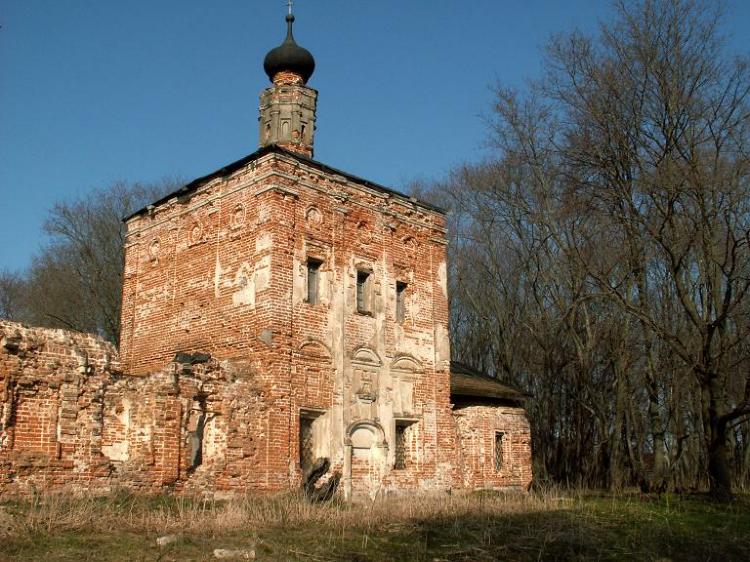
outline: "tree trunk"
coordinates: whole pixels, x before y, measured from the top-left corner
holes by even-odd
[[[614,426],[612,434],[611,460],[609,470],[609,489],[613,491],[619,491],[623,486],[624,481],[623,472],[623,451],[627,444],[628,439],[625,421],[626,402],[627,398],[626,393],[626,387],[624,379],[624,374],[620,368],[615,366],[617,380],[616,389],[616,402]]]
[[[732,495],[731,476],[727,460],[726,441],[726,431],[720,428],[712,438],[709,444],[709,460],[708,467],[710,486],[710,495],[716,499],[722,501],[728,501],[732,499]]]
[[[718,501],[727,501],[732,499],[732,493],[731,476],[727,460],[726,437],[726,422],[721,419],[718,407],[718,401],[721,391],[717,376],[710,372],[701,379],[704,384],[703,392],[704,406],[705,410],[704,415],[705,438],[707,444],[708,462],[709,494]]]
[[[652,437],[654,450],[653,465],[648,477],[647,486],[649,492],[656,492],[660,493],[666,491],[666,472],[665,436],[663,424],[659,410],[658,389],[652,373],[647,374],[649,390],[649,401],[648,414]]]

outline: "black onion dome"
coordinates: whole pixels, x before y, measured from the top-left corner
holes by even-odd
[[[269,51],[264,60],[264,70],[271,80],[278,72],[285,71],[292,72],[300,75],[305,83],[306,83],[313,73],[315,68],[315,62],[311,53],[306,49],[300,46],[295,42],[292,31],[292,25],[295,19],[293,15],[289,13],[286,17],[288,30],[285,41],[279,46]]]

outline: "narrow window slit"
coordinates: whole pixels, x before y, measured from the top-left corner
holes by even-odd
[[[406,296],[407,284],[402,282],[396,282],[396,321],[399,323],[403,323],[405,316],[405,300]]]
[[[319,287],[320,271],[322,263],[320,260],[312,259],[308,259],[307,264],[307,302],[310,304],[318,304],[319,300]]]
[[[406,469],[406,459],[407,455],[406,436],[407,425],[402,423],[397,423],[395,427],[395,457],[394,470],[402,470]]]
[[[313,419],[309,417],[300,417],[299,434],[299,458],[300,466],[303,471],[312,466],[314,462],[313,433]]]
[[[371,288],[371,273],[364,271],[357,271],[357,311],[361,313],[371,313],[371,294],[370,296]]]
[[[495,471],[499,472],[503,469],[504,457],[503,451],[504,433],[502,432],[495,432],[494,462],[495,466]]]

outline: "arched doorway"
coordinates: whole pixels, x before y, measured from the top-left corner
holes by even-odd
[[[345,495],[347,499],[355,497],[365,497],[374,498],[380,490],[387,458],[387,445],[383,429],[378,422],[371,420],[361,420],[351,424],[347,430],[346,436],[345,473],[346,478],[345,487]]]

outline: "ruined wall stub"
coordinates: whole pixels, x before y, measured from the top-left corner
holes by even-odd
[[[137,378],[122,373],[114,347],[98,338],[59,330],[32,328],[0,320],[0,495],[59,489],[107,491],[118,485],[145,492],[168,490],[216,494],[265,489],[265,475],[256,469],[265,457],[265,451],[257,446],[267,428],[267,404],[262,398],[262,386],[251,366],[242,361],[209,361],[194,365],[169,362],[162,370]]]
[[[41,490],[72,482],[81,484],[108,476],[108,465],[102,454],[104,443],[101,428],[103,412],[103,387],[110,374],[120,372],[114,347],[95,336],[64,331],[29,328],[18,324],[0,320],[0,493],[10,488]]]

